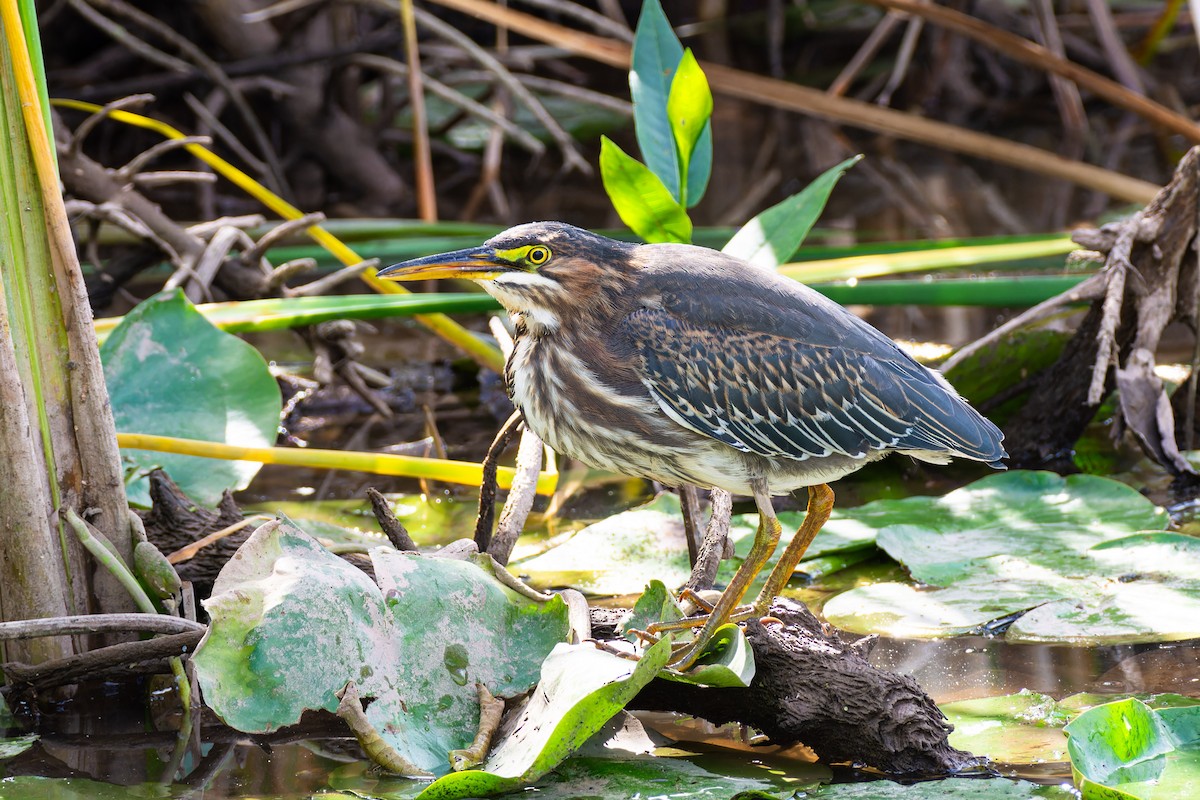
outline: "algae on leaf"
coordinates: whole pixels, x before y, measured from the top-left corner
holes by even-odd
[[[305,709],[337,709],[336,693],[352,680],[361,696],[374,698],[365,714],[387,743],[418,768],[438,775],[449,771],[448,751],[469,747],[479,723],[477,683],[485,684],[494,696],[512,698],[536,684],[542,660],[569,635],[566,606],[557,595],[544,603],[517,593],[493,577],[496,566],[484,555],[471,562],[434,558],[377,548],[371,554],[379,585],[291,524],[276,521],[260,526],[222,570],[206,607],[213,621],[194,658],[206,701],[229,726],[248,732],[266,732],[297,722]]]

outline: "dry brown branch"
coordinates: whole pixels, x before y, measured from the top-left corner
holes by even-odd
[[[1081,87],[1166,129],[1184,136],[1193,142],[1200,142],[1200,125],[1193,121],[1140,94],[1085,67],[1057,56],[1048,49],[1021,37],[945,6],[918,0],[867,0],[877,5],[922,17],[935,24],[952,30],[1034,68],[1069,79]]]
[[[828,95],[820,91],[719,65],[701,62],[714,92],[801,113],[930,145],[937,148],[971,155],[1069,181],[1133,202],[1148,202],[1160,188],[1154,184],[1077,161],[1068,160],[1039,148],[1013,142],[905,113]],[[526,36],[554,44],[566,50],[621,69],[629,69],[631,49],[623,43],[568,28],[481,0],[433,0],[440,5],[519,31]]]
[[[245,96],[218,64],[199,47],[160,20],[120,0],[86,0],[91,4],[102,8],[158,36],[189,57],[194,65],[225,91],[239,113],[268,168],[264,177],[269,186],[278,193],[287,193],[281,165],[267,136]]]
[[[484,105],[457,91],[446,84],[426,75],[423,79],[424,89],[471,114],[496,126],[525,149],[535,155],[542,155],[545,151],[545,145],[540,141],[508,119]],[[388,72],[407,78],[411,74],[408,67],[395,60],[381,56],[369,54],[362,54],[352,57],[353,62],[379,71]]]

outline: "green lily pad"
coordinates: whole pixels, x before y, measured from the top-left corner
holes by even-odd
[[[660,580],[652,580],[635,603],[630,615],[622,626],[622,633],[630,642],[637,642],[638,638],[634,630],[646,631],[651,624],[662,622],[673,622],[683,618],[685,614],[674,596]]]
[[[758,792],[760,797],[784,800],[794,797],[795,787],[809,784],[770,773],[763,767],[748,775],[719,774],[682,758],[635,757],[631,758],[605,758],[589,756],[576,756],[566,760],[537,783],[535,791],[538,800],[576,800],[580,798],[628,798],[669,797],[673,800],[710,800],[733,796],[746,792]],[[389,800],[409,800],[420,791],[412,783],[370,775],[352,767],[339,776],[337,786],[358,796]]]
[[[157,783],[146,783],[131,785],[120,785],[82,778],[52,778],[24,775],[5,778],[0,782],[0,795],[7,800],[40,800],[47,797],[56,800],[121,800],[146,798],[152,800],[181,796],[179,792]]]
[[[513,566],[539,586],[569,586],[594,595],[618,595],[638,593],[653,580],[660,580],[668,586],[683,586],[691,573],[678,495],[663,493],[647,504],[586,527],[560,545]],[[797,571],[804,572],[822,559],[874,551],[874,539],[882,517],[887,515],[872,503],[859,508],[836,512],[812,543]],[[758,523],[758,514],[736,514],[731,518],[730,537],[734,543],[736,559],[721,564],[718,578],[727,581],[750,548]],[[803,512],[785,512],[778,514],[784,529],[783,539],[763,572],[767,574],[804,518]],[[828,571],[858,562],[852,556],[827,566]],[[750,591],[757,591],[765,575]]]
[[[949,741],[956,748],[986,757],[997,763],[1013,765],[1034,765],[1069,761],[1068,742],[1064,727],[1089,709],[1111,703],[1117,698],[1112,695],[1081,693],[1056,701],[1050,696],[1026,690],[1010,695],[974,699],[943,704],[940,708],[954,728]],[[1174,714],[1176,710],[1200,706],[1200,699],[1174,694],[1138,694],[1118,699],[1135,699],[1161,714]],[[1190,740],[1185,721],[1180,723],[1180,735]],[[1190,719],[1197,719],[1192,712],[1187,712]]]
[[[941,586],[974,574],[979,560],[1000,555],[1020,557],[1041,556],[1051,551],[1059,558],[1051,563],[1063,572],[1086,563],[1078,553],[1102,542],[1117,539],[1138,531],[1164,528],[1168,521],[1166,513],[1128,485],[1096,476],[1077,475],[1064,478],[1048,471],[1012,471],[991,475],[939,498],[924,497],[879,501],[880,510],[890,511],[888,522],[877,537],[877,545],[906,567],[917,582]],[[1078,564],[1061,564],[1074,556]]]
[[[263,358],[254,347],[210,324],[178,290],[159,293],[136,306],[111,333],[100,350],[117,430],[121,432],[161,435],[254,447],[275,444],[281,409],[281,393]],[[244,489],[262,466],[257,462],[220,460],[140,450],[122,450],[122,456],[132,470],[142,473],[160,465],[185,493],[201,504],[215,506],[226,489]],[[141,476],[126,487],[131,504],[149,506],[147,478]]]
[[[1067,758],[1067,739],[1062,729],[1077,712],[1064,709],[1052,697],[1027,690],[1011,695],[975,699],[943,704],[940,708],[954,728],[950,736],[950,743],[958,749],[988,758],[998,763],[1022,765],[1065,762]]]
[[[880,510],[890,505],[892,523],[878,531],[877,544],[906,567],[915,580],[932,586],[884,583],[856,588],[828,600],[822,611],[832,624],[854,632],[928,638],[978,631],[993,622],[1022,614],[1006,632],[1009,642],[1123,643],[1179,640],[1200,636],[1200,539],[1157,531],[1138,533],[1134,531],[1165,527],[1166,514],[1128,486],[1096,476],[1080,475],[1063,478],[1048,472],[1014,472],[987,477],[943,497],[880,501],[870,504]]]
[[[194,658],[206,701],[229,726],[248,732],[266,732],[297,722],[305,709],[336,710],[336,694],[349,680],[356,683],[360,696],[374,698],[365,714],[386,742],[417,767],[438,775],[449,770],[448,751],[469,747],[480,721],[476,683],[482,683],[497,697],[512,697],[533,688],[542,659],[568,635],[567,608],[558,596],[543,604],[515,592],[494,578],[494,564],[484,556],[474,563],[425,557],[377,547],[371,554],[379,586],[293,525],[276,521],[260,526],[220,573],[206,607],[213,621]]]
[[[727,623],[716,630],[704,653],[688,671],[680,673],[673,670],[664,670],[660,676],[665,679],[697,685],[715,687],[748,687],[755,674],[756,667],[753,652],[742,628],[734,623]]]
[[[1075,780],[1085,798],[1137,798],[1141,800],[1160,800],[1200,796],[1200,749],[1197,745],[1197,732],[1200,727],[1200,706],[1155,710],[1135,698],[1094,707],[1083,713],[1067,726],[1068,744]]]
[[[944,800],[958,798],[965,800],[1032,800],[1036,798],[1047,798],[1053,800],[1073,800],[1076,796],[1070,789],[1060,786],[1040,786],[1029,782],[1008,780],[1003,778],[975,779],[956,778],[904,785],[888,781],[878,781],[829,785],[805,792],[804,797],[813,800]]]
[[[671,654],[671,639],[664,638],[644,651],[639,660],[630,660],[598,649],[592,644],[558,645],[542,665],[541,680],[520,713],[512,716],[498,733],[498,740],[482,769],[458,772],[443,776],[426,788],[419,796],[420,800],[457,800],[461,798],[489,796],[517,789],[538,780],[581,746],[663,669]]]
[[[2,760],[14,757],[26,751],[36,743],[40,737],[36,734],[28,734],[15,737],[0,738],[0,760]]]
[[[678,495],[663,493],[646,505],[613,516],[582,529],[565,542],[543,553],[514,565],[514,569],[539,586],[569,586],[592,595],[616,595],[640,593],[651,581],[657,579],[669,586],[681,586],[691,574]]]

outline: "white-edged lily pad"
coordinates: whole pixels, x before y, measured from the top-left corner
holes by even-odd
[[[100,350],[117,431],[161,435],[254,447],[274,445],[282,406],[279,388],[259,351],[236,336],[221,331],[202,316],[179,290],[158,293],[131,310],[111,333]],[[258,462],[229,461],[141,450],[122,450],[122,457],[130,469],[143,472],[160,465],[183,491],[200,504],[215,506],[226,489],[244,489],[262,466]],[[143,476],[127,485],[128,500],[136,505],[149,506],[148,481]]]
[[[870,504],[892,506],[892,523],[880,529],[876,544],[903,564],[922,587],[901,583],[884,583],[855,588],[829,600],[822,611],[830,622],[852,632],[918,638],[930,638],[969,633],[1018,615],[1005,636],[1012,642],[1120,643],[1180,640],[1200,636],[1200,539],[1161,532],[1167,521],[1165,513],[1130,487],[1098,476],[1078,475],[1065,478],[1046,472],[1011,472],[987,477],[941,498],[914,498]]]
[[[521,562],[513,567],[539,586],[568,586],[593,595],[620,595],[637,593],[656,578],[671,587],[683,586],[691,572],[678,495],[663,493],[646,505],[618,514],[582,529],[565,542],[533,558]],[[825,557],[873,550],[874,539],[884,513],[872,503],[855,509],[836,511],[812,543],[797,571],[807,573]],[[749,550],[758,524],[758,514],[733,514],[729,535],[734,544],[737,558],[722,563],[718,577],[726,582]],[[782,540],[750,592],[756,591],[805,516],[802,512],[783,512],[778,515],[783,526]],[[824,572],[839,568],[852,561],[820,566]]]
[[[24,752],[34,745],[40,738],[38,734],[28,734],[20,736],[0,738],[0,760],[12,758]]]
[[[371,552],[379,585],[292,525],[275,521],[260,526],[222,570],[206,605],[213,621],[194,658],[206,701],[229,726],[248,732],[266,732],[297,722],[305,709],[336,710],[336,692],[353,680],[361,697],[374,698],[365,714],[386,742],[416,767],[438,775],[449,770],[448,751],[469,747],[479,723],[477,682],[487,686],[495,697],[513,697],[534,686],[544,656],[568,637],[567,608],[559,597],[543,603],[518,594],[495,578],[492,563],[483,556],[476,563],[431,558],[379,548]]]

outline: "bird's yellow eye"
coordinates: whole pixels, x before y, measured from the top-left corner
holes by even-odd
[[[534,266],[540,266],[544,264],[550,259],[551,255],[550,249],[544,246],[538,245],[530,248],[526,255],[527,262]]]

